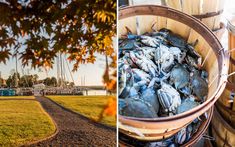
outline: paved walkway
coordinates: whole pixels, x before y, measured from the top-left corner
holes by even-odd
[[[58,133],[53,137],[47,140],[31,145],[32,146],[53,146],[51,147],[60,146],[70,146],[74,147],[81,146],[99,146],[105,147],[103,146],[112,147],[116,147],[116,130],[96,123],[90,120],[79,115],[68,111],[54,102],[46,98],[42,97],[36,97],[36,98],[42,105],[46,112],[50,115],[57,125]]]

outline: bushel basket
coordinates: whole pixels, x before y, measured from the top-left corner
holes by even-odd
[[[198,44],[194,47],[197,51],[203,58],[203,68],[207,70],[209,74],[208,80],[209,82],[208,91],[208,95],[206,101],[200,105],[186,112],[172,116],[168,117],[150,118],[144,118],[128,117],[119,115],[119,131],[131,137],[141,140],[159,140],[173,135],[185,126],[192,122],[193,120],[201,115],[207,111],[212,107],[223,91],[226,85],[229,61],[229,57],[226,51],[225,51],[217,38],[210,29],[197,19],[191,16],[174,9],[162,6],[141,5],[139,6],[133,6],[122,8],[119,12],[119,25],[118,29],[119,33],[119,37],[126,34],[127,32],[125,27],[127,27],[135,34],[142,34],[146,32],[151,32],[153,27],[156,31],[162,28],[166,28],[184,37],[189,43],[194,43],[198,38]]]

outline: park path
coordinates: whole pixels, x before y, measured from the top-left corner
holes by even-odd
[[[65,109],[54,102],[53,101],[43,97],[36,97],[36,101],[37,99],[41,104],[45,110],[52,118],[57,125],[58,132],[55,136],[51,138],[35,144],[30,145],[34,147],[37,146],[44,146],[42,147],[49,146],[54,147],[61,146],[59,147],[66,146],[70,146],[74,147],[81,146],[87,146],[91,147],[92,146],[112,147],[116,147],[116,130],[94,122],[75,113],[73,113]]]

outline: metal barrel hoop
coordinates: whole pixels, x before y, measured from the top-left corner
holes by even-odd
[[[200,20],[211,17],[217,16],[223,13],[223,10],[219,10],[221,11],[214,12],[210,12],[205,14],[193,15],[191,15],[199,19]]]

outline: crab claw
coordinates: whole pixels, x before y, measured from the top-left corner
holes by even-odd
[[[180,92],[186,95],[190,95],[192,91],[190,87],[186,86],[178,90],[180,91]]]

